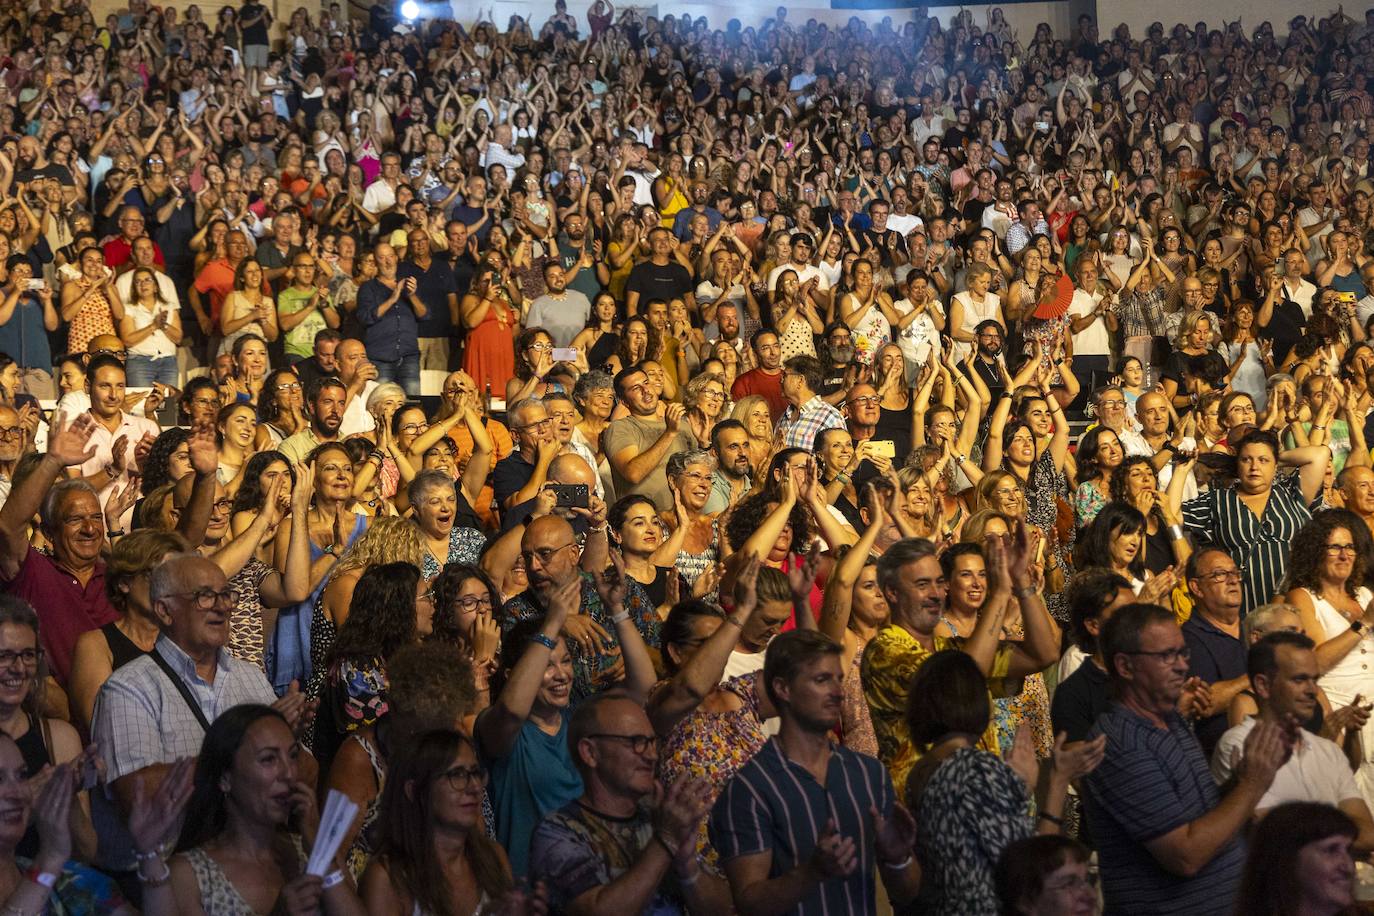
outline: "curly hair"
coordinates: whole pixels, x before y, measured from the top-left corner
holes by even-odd
[[[1321,568],[1327,556],[1326,546],[1331,534],[1338,529],[1345,529],[1353,533],[1364,524],[1359,516],[1347,509],[1328,509],[1318,513],[1298,531],[1291,542],[1287,571],[1283,587],[1284,592],[1297,588],[1305,588],[1317,595],[1321,588]],[[1350,576],[1344,582],[1344,590],[1353,598],[1366,577],[1367,555],[1356,549]]]
[[[411,521],[398,517],[388,516],[374,519],[365,531],[348,549],[331,569],[330,578],[348,570],[368,567],[388,563],[401,562],[420,567],[423,562],[425,550],[417,527]]]
[[[259,422],[273,422],[281,417],[281,408],[276,399],[276,388],[283,378],[300,383],[299,379],[294,371],[290,369],[275,369],[268,374],[264,382],[257,409]]]
[[[451,645],[429,638],[425,642],[401,647],[387,662],[387,697],[392,725],[399,716],[415,727],[430,728],[452,725],[458,717],[470,711],[476,698],[476,690],[471,662],[465,657],[454,653]]]
[[[530,365],[524,355],[525,351],[534,345],[541,336],[545,338],[552,344],[552,336],[544,327],[529,327],[521,332],[514,343],[514,356],[516,377],[522,381],[527,381],[533,374],[534,367]]]
[[[345,659],[363,660],[375,658],[385,659],[402,647],[416,642],[416,590],[420,580],[420,572],[417,566],[402,562],[393,562],[369,567],[361,575],[351,598],[348,617],[340,628],[326,660],[326,667],[334,661]]]
[[[190,439],[191,431],[180,427],[172,427],[159,434],[151,447],[142,469],[143,473],[140,486],[141,493],[145,496],[164,484],[176,483],[170,478],[169,465],[170,457],[175,450]]]
[[[739,551],[771,512],[771,504],[776,505],[778,501],[776,497],[764,491],[753,491],[740,500],[727,523],[726,536],[732,550]],[[812,540],[812,526],[807,508],[797,503],[790,512],[789,519],[792,530],[792,552],[800,552]]]
[[[1158,486],[1158,475],[1154,468],[1150,457],[1137,455],[1125,457],[1122,462],[1112,473],[1109,483],[1109,494],[1112,501],[1130,504],[1131,500],[1127,491],[1127,487],[1131,470],[1138,466],[1145,466],[1149,468]]]
[[[498,589],[487,574],[478,566],[461,563],[450,563],[445,565],[433,584],[435,609],[430,640],[469,650],[468,635],[459,626],[454,605],[464,584],[473,579],[478,579],[487,590],[494,613],[500,609],[502,603]]]
[[[234,497],[232,512],[237,513],[243,511],[259,511],[263,508],[265,497],[261,484],[261,475],[274,463],[284,464],[294,487],[296,479],[294,469],[288,458],[280,451],[270,450],[255,454],[247,463],[240,486]]]

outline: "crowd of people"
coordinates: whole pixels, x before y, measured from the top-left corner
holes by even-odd
[[[1370,154],[1374,13],[1100,31],[1090,17],[1020,35],[997,7],[904,21],[714,23],[593,4],[582,23],[560,1],[547,23],[468,12],[403,19],[384,1],[360,17],[339,2],[277,22],[262,2],[180,12],[137,0],[98,23],[84,0],[34,0],[0,9],[0,900],[8,914],[782,914],[1348,914],[1373,893],[1355,871],[1374,845],[1374,183]],[[335,792],[358,806],[350,824],[323,817]]]

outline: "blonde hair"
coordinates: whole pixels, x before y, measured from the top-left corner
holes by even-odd
[[[408,563],[418,568],[422,566],[425,551],[418,528],[411,521],[398,517],[376,517],[361,536],[350,546],[331,570],[330,577],[349,570],[400,562]]]
[[[1013,528],[1014,522],[1010,517],[996,510],[989,508],[983,508],[969,516],[960,530],[960,542],[967,543],[982,544],[987,525],[992,519],[1001,519],[1009,531]]]
[[[729,417],[744,423],[748,433],[748,416],[755,406],[762,404],[766,407],[767,403],[761,395],[749,395],[736,402]]]
[[[1025,502],[1024,485],[1015,475],[1007,471],[998,469],[987,473],[974,488],[974,501],[973,508],[975,512],[982,510],[991,510],[996,511],[992,505],[992,495],[1000,484],[1006,479],[1010,478],[1022,493],[1022,501]]]
[[[1199,310],[1186,313],[1181,321],[1177,332],[1175,336],[1174,345],[1180,348],[1187,347],[1189,343],[1189,338],[1199,322],[1204,319],[1215,328],[1215,318],[1213,314],[1205,310]]]

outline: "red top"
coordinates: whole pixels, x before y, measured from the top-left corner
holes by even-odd
[[[748,395],[760,395],[767,401],[772,422],[776,424],[787,406],[781,390],[782,371],[770,375],[758,367],[738,376],[731,387],[731,398],[737,402]]]
[[[5,586],[9,593],[26,601],[35,608],[40,622],[41,641],[51,672],[61,686],[66,687],[75,644],[80,634],[117,620],[119,615],[108,599],[104,582],[105,564],[98,562],[88,582],[83,587],[75,576],[52,557],[30,547],[17,576]]]
[[[122,236],[118,236],[104,244],[102,251],[106,265],[112,269],[116,269],[131,259],[131,243]],[[159,246],[154,242],[154,260],[156,265],[161,268],[165,268],[165,262],[163,254]]]

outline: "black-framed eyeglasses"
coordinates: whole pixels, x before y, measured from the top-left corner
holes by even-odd
[[[487,785],[488,775],[486,770],[478,766],[468,767],[456,766],[444,771],[441,775],[449,784],[454,791],[463,792],[475,786],[479,788]]]
[[[94,351],[93,355],[97,356],[104,355],[112,355],[122,360],[127,357],[127,350],[123,349],[101,348]]]
[[[493,602],[489,595],[484,595],[480,596],[463,596],[455,599],[454,603],[459,608],[465,612],[472,612],[482,608],[490,610],[493,606]]]
[[[606,733],[588,735],[593,739],[607,739],[625,742],[635,754],[643,754],[652,746],[656,745],[656,736],[650,735],[625,735]]]
[[[40,648],[30,648],[25,650],[12,651],[8,650],[0,651],[0,670],[11,668],[17,660],[26,668],[35,668],[44,656],[44,651]]]
[[[218,605],[231,606],[235,599],[233,591],[229,589],[219,590],[204,588],[189,592],[179,593],[172,593],[169,597],[191,598],[200,610],[211,610]]]
[[[1219,570],[1205,575],[1199,576],[1199,578],[1217,584],[1229,581],[1241,581],[1243,574],[1243,568],[1238,568],[1230,570]]]
[[[531,563],[537,560],[541,567],[546,567],[559,552],[573,546],[574,542],[569,543],[555,548],[540,548],[530,551],[521,551],[520,555],[528,568]]]
[[[1139,650],[1125,653],[1129,655],[1153,657],[1159,659],[1165,666],[1172,666],[1180,660],[1187,661],[1191,658],[1191,650],[1188,646],[1179,647],[1156,651],[1147,651]]]

